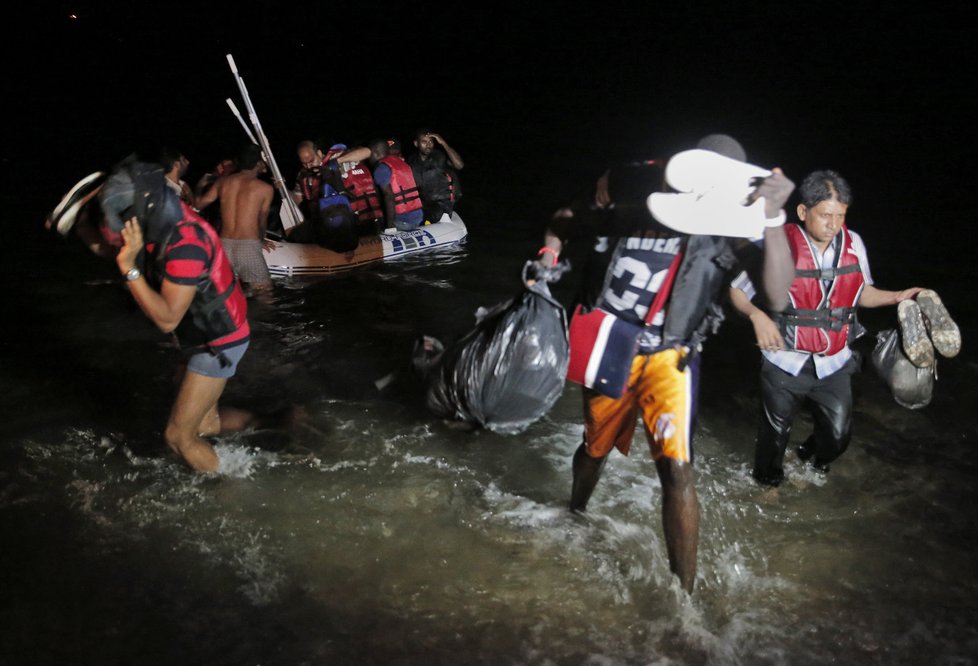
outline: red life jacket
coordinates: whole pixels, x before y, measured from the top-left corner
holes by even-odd
[[[155,280],[159,283],[165,274],[167,247],[178,242],[180,237],[192,240],[193,244],[203,248],[208,257],[207,266],[198,279],[196,287],[197,291],[186,314],[176,328],[175,332],[182,348],[196,348],[205,347],[217,350],[237,344],[248,337],[250,328],[247,319],[247,301],[220,240],[214,229],[201,217],[185,204],[181,204],[184,215],[161,244],[154,266]]]
[[[392,155],[388,155],[379,161],[391,168],[391,180],[390,185],[393,193],[395,214],[401,214],[421,209],[422,205],[419,192],[412,169],[402,158]]]
[[[310,169],[303,168],[299,173],[297,177],[297,181],[300,187],[304,201],[317,202],[322,195],[322,179],[320,173],[321,165]]]
[[[833,241],[836,251],[834,267],[822,269],[817,257],[817,250],[808,239],[803,229],[798,224],[787,224],[785,229],[795,264],[795,277],[789,289],[791,304],[777,317],[787,348],[805,352],[831,355],[843,350],[854,336],[856,306],[864,286],[864,279],[857,256],[852,248],[852,238],[845,225]]]
[[[384,214],[380,199],[373,180],[373,176],[365,164],[357,163],[342,176],[345,189],[349,195],[350,206],[360,220],[369,220],[382,219]]]

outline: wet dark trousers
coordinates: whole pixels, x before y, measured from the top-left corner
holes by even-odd
[[[761,479],[780,479],[783,475],[783,460],[793,421],[806,398],[810,401],[814,423],[814,461],[816,465],[826,465],[841,455],[848,446],[851,435],[850,429],[852,400],[851,383],[851,363],[830,376],[820,379],[816,376],[813,360],[809,359],[797,377],[787,373],[765,359],[761,369],[761,386],[762,408],[755,453],[754,476]]]

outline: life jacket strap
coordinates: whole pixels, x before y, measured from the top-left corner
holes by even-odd
[[[780,313],[776,313],[774,317],[783,332],[787,326],[802,327],[811,327],[833,331],[841,331],[844,327],[853,323],[856,310],[854,307],[842,307],[830,309],[804,309],[788,308]]]
[[[795,273],[796,277],[813,278],[817,278],[824,281],[828,281],[833,280],[836,276],[859,272],[861,269],[857,263],[839,268],[835,267],[809,270],[804,270],[796,269]]]

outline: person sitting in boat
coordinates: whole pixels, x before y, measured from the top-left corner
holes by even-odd
[[[336,252],[344,253],[353,251],[359,243],[358,222],[356,213],[352,209],[350,200],[345,192],[340,188],[335,187],[331,182],[323,181],[323,195],[319,203],[320,209],[313,228],[314,241],[326,248]]]
[[[322,170],[324,154],[313,140],[304,140],[298,144],[297,154],[302,167],[296,177],[295,185],[291,193],[293,199],[307,219],[318,215],[319,202],[322,197]]]
[[[292,193],[294,201],[302,206],[304,221],[284,232],[289,242],[304,243],[314,243],[337,252],[350,252],[360,243],[357,231],[357,220],[340,174],[341,167],[335,158],[344,152],[345,146],[336,143],[324,154],[313,141],[304,141],[299,144],[298,155],[304,166],[297,177],[296,188]]]
[[[187,172],[190,162],[182,152],[164,147],[161,151],[160,161],[165,171],[166,184],[189,206],[196,208],[196,198],[191,188],[183,179]]]
[[[383,194],[385,218],[389,224],[399,231],[411,231],[421,226],[424,221],[424,213],[417,185],[411,168],[403,159],[390,153],[390,145],[386,139],[375,139],[367,146],[352,149],[336,157],[338,164],[361,161],[368,158],[373,167],[374,181]]]
[[[417,183],[423,204],[425,219],[432,223],[438,222],[444,214],[450,217],[461,194],[458,172],[463,169],[464,163],[460,155],[438,134],[425,129],[420,129],[415,134],[414,144],[416,151],[408,161]]]
[[[352,210],[356,213],[359,234],[372,234],[382,232],[386,225],[381,197],[375,186],[373,175],[365,160],[354,162],[346,161],[341,164],[336,159],[348,151],[345,144],[338,143],[331,146],[323,158],[331,174],[338,174],[339,178],[336,189],[346,195]]]

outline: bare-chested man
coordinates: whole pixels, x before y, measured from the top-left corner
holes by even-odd
[[[224,249],[241,281],[257,291],[271,288],[271,279],[263,254],[264,240],[268,216],[274,192],[271,185],[259,179],[259,175],[267,168],[262,160],[261,149],[255,144],[247,145],[239,158],[240,172],[220,177],[211,188],[200,197],[198,205],[202,209],[220,198],[222,220],[221,239]]]

